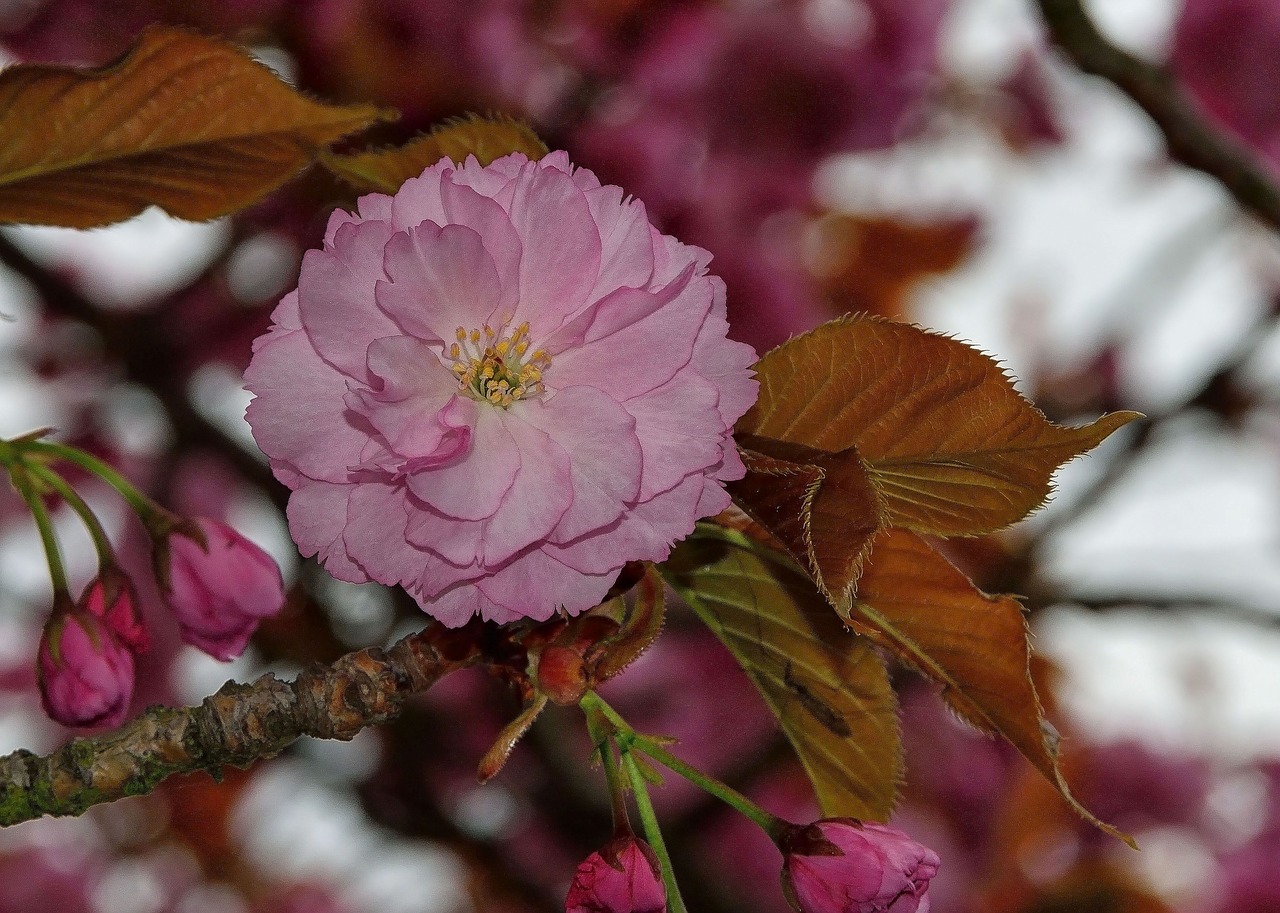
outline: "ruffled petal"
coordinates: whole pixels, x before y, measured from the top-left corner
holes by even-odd
[[[513,612],[514,616],[545,620],[561,609],[574,614],[596,605],[602,600],[616,577],[616,571],[594,574],[585,574],[568,567],[543,551],[536,549],[517,557],[497,571],[481,579],[476,585],[492,602]]]
[[[441,226],[446,221],[440,191],[441,183],[450,179],[453,170],[447,161],[443,166],[428,168],[421,176],[407,180],[402,184],[392,200],[390,223],[398,231],[413,228],[425,222],[431,222]]]
[[[467,186],[446,180],[441,186],[441,195],[448,223],[464,226],[473,230],[484,240],[485,248],[492,257],[497,270],[502,292],[498,305],[498,314],[514,312],[519,286],[520,265],[522,260],[522,244],[506,210],[498,203]]]
[[[303,329],[287,331],[277,330],[262,340],[244,376],[247,389],[255,395],[245,412],[256,442],[269,457],[285,462],[309,478],[334,482],[347,481],[347,467],[358,461],[359,455],[368,438],[367,431],[356,426],[343,401],[348,378],[320,358]]]
[[[563,563],[584,573],[603,573],[616,570],[621,566],[620,555],[631,561],[662,561],[668,557],[672,544],[690,534],[699,516],[697,510],[704,479],[699,473],[687,477],[675,487],[651,500],[637,505],[608,527],[563,545],[547,545],[548,552]]]
[[[512,408],[520,418],[546,433],[571,456],[570,469],[574,501],[554,530],[552,541],[568,541],[613,522],[639,494],[642,459],[641,443],[636,434],[636,420],[616,401],[592,387],[573,387],[559,392],[545,402],[520,403]]]
[[[641,288],[647,286],[653,275],[654,265],[653,246],[650,226],[644,205],[636,199],[624,200],[624,190],[614,185],[598,186],[593,189],[585,189],[585,195],[594,220],[599,230],[602,248],[600,270],[595,283],[586,298],[589,303],[619,288]],[[584,169],[578,169],[573,173],[575,178],[584,173]]]
[[[411,461],[435,458],[435,466],[449,459],[468,450],[476,403],[459,395],[457,378],[440,363],[434,351],[426,343],[412,337],[397,336],[374,341],[369,348],[368,368],[372,384],[371,388],[352,388],[345,398],[351,410],[363,416],[382,436],[395,453]]]
[[[501,421],[519,452],[519,472],[508,494],[486,524],[483,536],[483,563],[488,568],[496,567],[518,552],[546,538],[573,504],[574,494],[570,456],[550,436],[525,420],[514,411],[503,414]]]
[[[498,409],[485,406],[477,409],[469,452],[451,464],[416,472],[408,477],[407,482],[414,495],[442,513],[462,520],[478,520],[493,517],[507,499],[507,495],[522,468],[522,454]]]
[[[449,345],[455,341],[458,327],[468,330],[492,323],[504,293],[497,268],[480,235],[470,228],[459,225],[440,226],[427,222],[392,236],[386,244],[383,265],[388,279],[377,283],[375,294],[377,305],[407,333],[427,341]]]
[[[627,401],[624,406],[636,421],[635,431],[643,452],[643,463],[638,499],[646,501],[678,484],[688,473],[701,471],[719,462],[722,458],[721,447],[725,432],[717,407],[718,392],[715,386],[691,370],[683,370],[661,387]]]
[[[542,339],[582,306],[599,273],[601,258],[601,240],[585,196],[568,175],[553,168],[537,167],[542,163],[530,163],[516,180],[514,196],[510,207],[511,221],[522,243],[519,294],[514,323],[530,322],[532,339]]]
[[[718,408],[725,426],[730,429],[758,398],[759,385],[750,369],[759,360],[756,352],[750,345],[725,338],[729,324],[720,316],[715,316],[714,311],[699,330],[694,346],[692,364],[699,374],[716,385],[720,392]],[[723,299],[724,285],[717,277],[709,277],[713,280],[717,302]]]
[[[357,212],[353,213],[340,209],[334,211],[329,218],[324,235],[324,243],[326,247],[333,245],[337,232],[343,225],[371,220],[388,222],[391,218],[393,197],[379,193],[371,193],[360,197],[357,202]]]
[[[429,550],[455,565],[467,567],[478,563],[481,557],[481,547],[484,522],[460,520],[440,513],[424,502],[414,503],[410,512],[406,533],[408,541],[417,548]]]
[[[595,386],[618,400],[626,400],[654,389],[669,381],[691,359],[694,339],[712,303],[712,291],[707,283],[693,283],[686,287],[669,302],[634,322],[621,326],[595,338],[589,338],[578,346],[569,348],[554,356],[553,364],[545,377],[549,386],[564,387],[580,384]]]
[[[332,248],[308,251],[303,260],[299,282],[299,305],[302,323],[316,350],[324,359],[357,381],[366,379],[366,349],[374,339],[400,334],[400,328],[375,305],[374,285],[385,277],[382,266],[383,250],[392,233],[391,227],[382,221],[344,224],[337,232]]]
[[[330,574],[338,579],[354,583],[368,582],[370,578],[348,555],[343,539],[347,521],[348,503],[356,484],[336,484],[306,480],[299,485],[290,497],[286,512],[290,533],[303,557],[315,556]]]

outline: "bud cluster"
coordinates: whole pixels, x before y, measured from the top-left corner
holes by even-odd
[[[50,718],[70,727],[118,726],[127,716],[134,692],[135,656],[149,649],[150,635],[143,620],[135,581],[118,565],[112,545],[96,515],[76,490],[51,464],[66,460],[92,473],[118,491],[139,516],[151,539],[154,574],[163,600],[176,621],[183,640],[224,662],[241,654],[260,621],[277,613],[285,601],[280,569],[264,551],[224,523],[210,518],[181,518],[155,503],[110,467],[83,451],[44,440],[39,433],[0,443],[0,464],[7,469],[11,483],[30,508],[43,542],[52,580],[53,608],[39,643],[37,673],[43,705]],[[45,502],[49,496],[59,498],[80,517],[93,539],[98,557],[98,572],[75,601],[71,600],[57,537]]]

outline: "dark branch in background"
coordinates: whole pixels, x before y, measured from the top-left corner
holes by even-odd
[[[330,665],[314,665],[291,682],[282,682],[268,674],[247,685],[230,682],[198,706],[183,708],[154,707],[118,730],[95,737],[75,739],[51,755],[38,756],[23,749],[0,759],[0,825],[7,826],[43,816],[77,815],[94,805],[149,792],[168,776],[202,770],[216,776],[225,765],[245,766],[260,758],[273,757],[301,736],[349,740],[365,727],[396,718],[409,696],[426,690],[447,673],[477,662],[481,653],[475,643],[434,624],[386,649],[370,648],[346,655]]]
[[[109,356],[122,366],[127,379],[146,387],[160,399],[177,437],[176,450],[203,447],[217,452],[248,480],[261,488],[282,508],[287,492],[275,482],[266,464],[253,456],[193,407],[185,392],[187,378],[179,370],[174,352],[161,325],[162,313],[120,314],[102,310],[84,297],[71,283],[36,263],[7,237],[0,235],[0,262],[31,283],[40,296],[48,313],[85,324],[98,333]],[[191,285],[198,284],[205,277],[199,277]]]
[[[1054,43],[1083,71],[1110,81],[1142,107],[1164,134],[1171,157],[1218,180],[1240,204],[1273,227],[1280,230],[1280,189],[1257,159],[1244,145],[1218,130],[1207,121],[1168,71],[1127,53],[1110,43],[1084,11],[1081,0],[1036,0]]]

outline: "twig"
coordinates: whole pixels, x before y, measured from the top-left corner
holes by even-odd
[[[387,650],[373,647],[344,656],[328,666],[314,665],[289,683],[268,674],[247,685],[229,682],[198,706],[174,709],[156,706],[118,730],[95,737],[75,739],[53,754],[41,757],[22,749],[0,759],[0,827],[44,816],[78,815],[93,805],[149,792],[170,775],[202,770],[216,776],[225,765],[244,767],[258,759],[274,756],[301,736],[349,740],[365,727],[397,717],[409,696],[427,689],[447,673],[479,661],[481,653],[476,641],[435,625],[403,639]]]
[[[1280,229],[1280,189],[1257,159],[1243,144],[1211,126],[1167,70],[1135,57],[1111,44],[1085,12],[1081,0],[1036,0],[1054,43],[1084,72],[1109,80],[1144,109],[1163,133],[1171,156],[1188,166],[1201,171],[1218,180],[1241,205],[1275,228]]]

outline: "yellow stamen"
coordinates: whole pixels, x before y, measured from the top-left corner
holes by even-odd
[[[523,322],[507,335],[503,332],[514,317],[508,313],[496,328],[487,324],[478,329],[457,328],[456,335],[458,342],[451,344],[441,354],[450,370],[458,378],[461,391],[474,399],[505,408],[524,398],[544,393],[543,374],[551,366],[551,357],[544,349],[538,349],[526,358],[531,347],[529,322]]]

